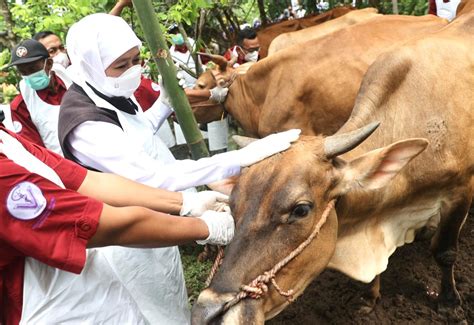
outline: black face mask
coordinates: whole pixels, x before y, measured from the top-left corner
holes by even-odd
[[[95,94],[106,101],[119,110],[127,113],[133,115],[135,115],[138,110],[138,106],[129,98],[121,97],[109,97],[103,94],[97,90],[88,83],[86,84],[93,90]]]

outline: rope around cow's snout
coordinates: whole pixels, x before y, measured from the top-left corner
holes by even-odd
[[[325,223],[329,214],[335,205],[335,200],[331,200],[327,205],[318,223],[314,227],[312,232],[309,237],[287,256],[276,264],[273,268],[256,277],[256,278],[247,285],[241,285],[240,290],[234,297],[234,298],[226,303],[223,308],[221,313],[224,313],[243,299],[249,297],[253,299],[258,299],[268,291],[268,284],[270,281],[279,294],[287,298],[289,302],[293,301],[294,290],[283,291],[278,285],[275,279],[276,274],[287,264],[302,252],[313,240],[319,233],[321,228]],[[222,254],[218,254],[211,273],[206,282],[206,287],[209,285],[218,267],[222,262],[223,250],[221,246]]]

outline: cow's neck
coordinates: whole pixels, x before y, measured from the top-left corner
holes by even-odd
[[[262,106],[265,100],[266,86],[267,83],[265,77],[257,79],[252,77],[250,70],[247,74],[239,76],[232,84],[229,90],[229,93],[225,102],[225,108],[239,123],[245,132],[246,135],[251,136],[258,137],[259,131],[259,123]]]

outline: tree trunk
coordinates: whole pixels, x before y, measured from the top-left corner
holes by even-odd
[[[262,27],[266,27],[268,24],[267,16],[266,16],[264,4],[264,0],[257,0],[259,12],[260,14],[260,18],[262,25]]]
[[[0,43],[6,47],[11,48],[12,48],[18,43],[18,39],[14,33],[13,32],[13,23],[10,11],[9,10],[7,0],[0,0],[0,11],[2,14],[4,18],[4,22],[6,31],[0,33]]]
[[[164,83],[163,85],[170,98],[171,103],[175,110],[177,118],[182,130],[193,158],[196,159],[209,156],[207,148],[203,140],[201,133],[198,128],[188,100],[183,90],[179,85],[176,76],[176,70],[170,55],[169,50],[164,38],[157,18],[155,14],[151,0],[132,0],[135,9],[146,40],[148,44],[159,71],[162,76]]]
[[[398,15],[399,13],[398,4],[398,0],[392,0],[392,12],[393,14]]]

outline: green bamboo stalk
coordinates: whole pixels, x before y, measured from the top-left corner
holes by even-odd
[[[197,126],[197,123],[193,114],[188,100],[183,90],[179,85],[176,76],[176,69],[171,58],[168,47],[166,43],[157,18],[154,11],[151,0],[132,0],[136,12],[146,40],[164,82],[164,86],[170,98],[171,103],[175,110],[178,121],[181,127],[193,159],[197,159],[209,156],[209,153],[204,141],[202,135]]]

